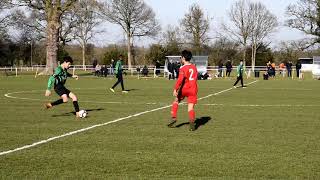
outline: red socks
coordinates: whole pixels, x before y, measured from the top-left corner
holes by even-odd
[[[188,112],[189,116],[189,118],[190,122],[194,122],[195,120],[195,112],[196,111],[192,110]]]
[[[178,103],[177,102],[173,102],[171,112],[171,116],[174,120],[177,116],[178,106]]]
[[[177,102],[173,102],[171,112],[171,117],[174,119],[176,119],[177,115],[178,107],[179,106]],[[189,116],[189,118],[190,122],[194,122],[195,120],[195,112],[196,111],[192,110],[188,112]]]

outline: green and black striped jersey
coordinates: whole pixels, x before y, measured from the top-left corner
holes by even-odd
[[[47,89],[50,90],[51,90],[53,84],[55,86],[59,84],[64,85],[67,79],[67,77],[72,77],[72,75],[66,71],[68,70],[66,69],[64,69],[60,66],[58,66],[55,70],[54,74],[51,76],[50,77],[48,81]]]

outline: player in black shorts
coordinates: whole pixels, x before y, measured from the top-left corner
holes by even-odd
[[[47,89],[45,93],[45,96],[51,96],[51,90],[53,85],[54,87],[54,91],[62,98],[58,100],[50,103],[46,103],[45,106],[48,109],[54,106],[64,103],[68,102],[68,98],[71,98],[73,102],[74,108],[76,113],[76,117],[79,117],[79,108],[78,101],[76,95],[66,88],[64,85],[67,79],[67,77],[72,77],[76,79],[78,79],[78,75],[74,75],[72,76],[69,72],[68,74],[67,70],[71,65],[73,62],[72,58],[70,56],[66,56],[63,60],[63,63],[55,69],[55,73],[49,78],[48,83]]]

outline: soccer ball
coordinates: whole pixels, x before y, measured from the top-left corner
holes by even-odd
[[[87,115],[88,114],[86,110],[80,110],[79,113],[80,118],[85,118]]]

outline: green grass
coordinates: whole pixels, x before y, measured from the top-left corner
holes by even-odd
[[[171,129],[165,126],[170,118],[170,108],[160,110],[148,113],[70,136],[62,138],[34,147],[9,154],[0,156],[0,179],[242,179],[320,179],[320,109],[319,81],[308,79],[304,81],[278,78],[267,81],[260,80],[244,89],[238,88],[201,100],[196,107],[196,116],[202,120],[202,125],[194,132],[188,132],[188,125],[182,125],[189,121],[185,105],[180,105],[178,115],[180,127]],[[83,128],[165,106],[171,104],[173,82],[165,79],[139,79],[125,77],[125,87],[130,90],[129,94],[121,94],[120,89],[114,94],[106,90],[116,81],[111,78],[84,77],[78,80],[68,80],[67,85],[79,98],[80,108],[89,110],[89,118],[78,120],[74,119],[72,103],[65,104],[46,111],[41,107],[45,101],[57,99],[56,94],[49,98],[44,97],[47,78],[42,76],[36,79],[27,75],[15,77],[0,77],[0,152],[9,150]],[[199,98],[230,88],[235,78],[204,81],[199,81]],[[9,95],[29,100],[6,98],[3,94],[24,91],[24,92]],[[113,104],[105,102],[122,102],[122,104]],[[246,84],[255,80],[245,80]]]

